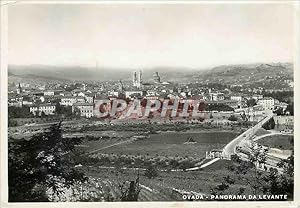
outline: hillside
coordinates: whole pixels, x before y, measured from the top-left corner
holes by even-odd
[[[290,63],[280,63],[278,64],[259,64],[237,65],[227,65],[215,67],[209,70],[204,71],[197,74],[194,74],[193,79],[195,81],[201,81],[205,83],[216,83],[231,84],[247,86],[252,87],[258,86],[263,87],[267,89],[276,87],[277,88],[289,88],[289,83],[293,81],[293,65]]]
[[[293,80],[293,65],[290,63],[262,63],[257,64],[233,65],[224,65],[204,70],[179,67],[174,68],[170,67],[159,67],[144,69],[142,69],[144,81],[152,80],[153,75],[155,71],[159,72],[162,81],[172,81],[184,83],[192,82],[203,83],[217,83],[242,85],[251,87],[255,87],[259,86],[267,89],[275,87],[279,89],[286,88],[290,88],[290,84]],[[12,79],[31,79],[45,81],[45,80],[70,81],[79,80],[84,81],[88,80],[101,81],[126,80],[131,81],[132,72],[137,70],[133,69],[93,68],[76,66],[62,67],[38,65],[23,66],[9,65],[9,77]]]

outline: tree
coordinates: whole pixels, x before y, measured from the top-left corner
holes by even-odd
[[[83,173],[74,168],[76,163],[74,159],[76,154],[75,145],[80,143],[81,139],[71,139],[63,138],[62,135],[61,123],[53,125],[42,133],[34,135],[28,141],[24,139],[16,140],[9,142],[8,167],[9,197],[9,202],[40,201],[48,201],[50,192],[54,196],[59,196],[64,193],[64,188],[68,188],[77,181],[85,181],[86,178]]]
[[[121,201],[138,201],[138,197],[141,190],[141,188],[139,184],[139,174],[137,178],[135,181],[131,181],[128,188],[126,185],[125,181],[121,186],[120,184],[121,194]]]
[[[238,155],[234,155],[231,157],[232,165],[228,166],[228,170],[233,174],[224,177],[220,185],[217,185],[212,191],[213,194],[240,194],[244,193],[248,188],[252,195],[266,194],[270,195],[281,194],[287,194],[289,199],[293,199],[293,188],[294,182],[293,178],[294,174],[294,158],[293,153],[289,158],[278,163],[276,167],[267,168],[266,156],[267,150],[262,146],[255,143],[252,143],[249,148],[249,151],[243,153],[248,156],[242,158]],[[244,185],[239,188],[236,188],[237,181],[242,182],[239,184],[247,184],[246,190]],[[279,173],[278,168],[282,168],[284,173]],[[229,188],[233,185],[236,185],[234,190]],[[236,190],[236,192],[232,193],[235,189]]]
[[[8,117],[11,118],[32,118],[33,116],[34,115],[30,113],[30,108],[27,106],[17,107],[13,106],[9,106],[8,109]]]
[[[293,117],[294,113],[294,104],[292,103],[288,105],[286,111],[290,113],[290,115],[292,115]]]
[[[13,127],[18,125],[17,121],[9,118],[8,121],[8,127]]]
[[[45,118],[46,116],[45,112],[43,110],[41,113],[41,118]]]
[[[285,115],[283,108],[279,108],[275,110],[274,113],[276,113],[278,115]]]
[[[256,100],[252,98],[248,100],[247,101],[247,105],[248,107],[252,107],[256,105]]]
[[[237,121],[239,119],[234,115],[229,115],[231,116],[227,119],[230,121]]]
[[[205,106],[205,110],[208,111],[233,111],[235,110],[231,107],[225,104],[209,104]]]
[[[150,179],[154,178],[158,176],[158,173],[154,166],[155,165],[150,164],[150,166],[149,164],[145,172],[145,176],[149,178]]]
[[[276,125],[273,116],[269,121],[265,123],[262,127],[267,130],[274,129],[275,125]]]

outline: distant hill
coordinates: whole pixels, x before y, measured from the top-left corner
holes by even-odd
[[[61,67],[56,66],[36,65],[23,66],[15,65],[9,65],[8,70],[11,75],[27,78],[33,76],[36,78],[63,79],[68,80],[92,80],[99,81],[122,80],[132,80],[132,72],[139,70],[124,68],[125,69],[106,68],[84,67],[77,66]],[[152,79],[154,72],[158,71],[163,80],[166,81],[172,80],[180,78],[181,79],[186,72],[192,69],[181,67],[183,68],[161,67],[156,67],[149,69],[141,69],[143,74],[143,78],[146,82],[148,79]]]
[[[152,80],[154,72],[158,71],[162,81],[191,82],[213,82],[227,84],[245,84],[250,85],[254,83],[263,84],[275,84],[283,82],[286,80],[293,80],[293,65],[290,63],[260,63],[256,64],[232,65],[223,65],[208,69],[195,69],[183,67],[155,67],[146,69],[142,69],[143,75],[143,80]],[[64,67],[40,65],[19,66],[15,65],[9,65],[8,73],[10,77],[27,79],[50,80],[66,81],[81,80],[107,81],[116,80],[124,80],[131,81],[132,72],[138,70],[125,68],[123,69],[86,67],[74,66]]]
[[[293,80],[293,65],[290,63],[277,63],[275,64],[270,63],[266,64],[258,64],[236,65],[230,65],[218,66],[213,68],[209,70],[206,70],[197,74],[194,74],[193,79],[194,80],[205,82],[213,82],[227,84],[240,84],[244,85],[247,84],[251,85],[253,83],[267,83],[271,81],[275,81],[284,82],[284,80]]]

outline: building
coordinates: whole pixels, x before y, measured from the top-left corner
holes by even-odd
[[[126,98],[133,97],[142,96],[143,94],[143,92],[141,91],[125,91],[125,96]]]
[[[262,98],[257,100],[257,104],[262,106],[265,110],[273,110],[274,108],[275,103],[275,99],[271,97],[264,97],[266,98]]]
[[[93,106],[95,106],[91,103],[74,103],[72,107],[72,112],[76,114],[78,114],[82,117],[90,118],[93,117]]]
[[[31,113],[36,116],[36,115],[40,116],[42,115],[42,111],[45,115],[53,115],[56,109],[56,108],[55,104],[47,103],[46,104],[32,105],[30,107],[30,113]]]
[[[158,72],[155,72],[154,76],[153,77],[154,83],[161,83],[161,80],[159,75]]]
[[[89,103],[93,103],[94,99],[94,95],[92,94],[86,94],[85,97],[86,102]]]
[[[44,91],[44,96],[54,96],[54,94],[55,94],[53,90],[46,90],[48,91]]]
[[[292,127],[294,124],[294,116],[274,116],[273,119],[274,117],[275,124],[279,125],[290,126]]]
[[[32,105],[34,102],[33,98],[31,97],[23,97],[22,104],[23,105]]]
[[[123,93],[125,89],[123,84],[121,80],[119,80],[118,87],[118,92],[119,90],[122,94]]]
[[[222,93],[210,93],[210,100],[215,101],[221,101],[225,99],[224,94]]]
[[[23,96],[18,95],[13,93],[14,94],[8,94],[8,106],[22,107],[23,100]]]
[[[138,88],[139,90],[142,86],[142,73],[140,70],[138,73],[136,72],[133,73],[133,86]]]
[[[243,97],[240,95],[231,95],[230,98],[230,100],[234,100],[240,102],[242,101]]]
[[[71,106],[75,103],[80,102],[85,102],[85,98],[84,97],[76,96],[64,96],[66,97],[61,97],[61,100],[60,105],[67,106]]]
[[[263,97],[264,96],[259,94],[255,94],[251,97],[257,101],[258,99],[262,99]]]
[[[20,84],[20,82],[17,88],[17,94],[21,94],[22,92],[22,88]]]

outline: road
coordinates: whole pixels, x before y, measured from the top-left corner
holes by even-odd
[[[235,151],[236,147],[239,143],[243,141],[251,138],[262,126],[264,124],[268,121],[273,117],[273,114],[270,114],[267,116],[259,122],[254,126],[250,128],[244,132],[240,135],[238,136],[226,145],[223,149],[223,154],[230,157],[232,155],[236,153]]]
[[[240,143],[245,141],[246,140],[251,138],[262,126],[264,124],[272,118],[274,114],[272,113],[270,113],[270,114],[260,121],[254,126],[250,128],[234,139],[226,145],[223,149],[223,156],[229,158],[231,157],[229,156],[236,154],[236,145],[237,147]],[[213,160],[206,163],[201,166],[201,167],[205,167],[212,164],[219,160]],[[196,169],[200,169],[200,167],[195,167]]]

